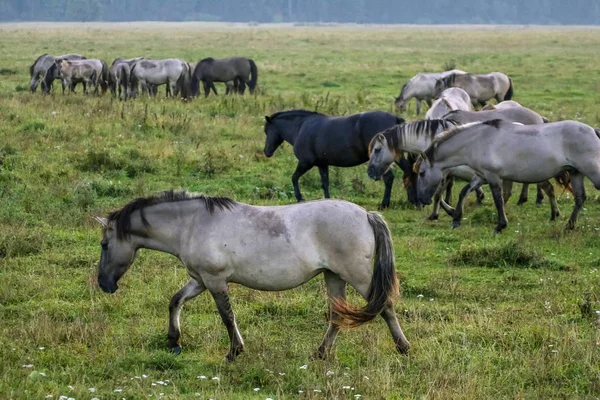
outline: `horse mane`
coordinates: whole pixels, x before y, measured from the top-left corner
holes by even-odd
[[[317,115],[324,116],[326,115],[315,111],[311,111],[302,109],[291,109],[293,110],[280,111],[273,114],[269,117],[272,120],[279,118],[286,119],[300,117],[305,117]]]
[[[43,53],[45,54],[40,55],[29,68],[30,72],[30,78],[33,74],[34,68],[38,61],[43,57],[48,55],[48,53]]]
[[[116,63],[119,61],[120,61],[124,60],[121,58],[117,58],[112,62],[111,67],[112,68],[115,64]]]
[[[147,197],[135,199],[120,209],[112,212],[108,215],[108,221],[116,221],[117,237],[121,240],[127,237],[131,229],[131,215],[136,211],[140,211],[141,218],[144,226],[149,227],[149,223],[145,217],[144,209],[151,206],[166,203],[185,201],[198,200],[204,202],[207,211],[212,215],[217,208],[223,211],[231,209],[236,203],[235,201],[225,197],[216,197],[206,196],[202,194],[192,194],[185,191],[178,191],[170,190]]]
[[[491,120],[472,122],[452,127],[448,129],[436,136],[429,147],[423,152],[427,159],[432,163],[434,160],[435,151],[440,144],[452,138],[462,132],[475,126],[486,125],[492,126],[497,129],[499,128],[501,123],[506,121],[499,119],[493,119]],[[420,155],[414,165],[413,170],[417,173],[423,160],[423,155]]]
[[[405,91],[408,84],[412,79],[412,78],[404,84],[401,89],[400,93],[398,97],[401,99],[403,98],[404,91]]]
[[[215,59],[211,57],[206,57],[208,58],[205,58],[201,60],[200,60],[198,64],[202,63],[203,62],[214,62],[215,60]]]

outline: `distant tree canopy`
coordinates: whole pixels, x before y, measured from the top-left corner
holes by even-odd
[[[323,22],[448,24],[470,23],[519,24],[575,24],[595,25],[600,24],[600,0],[497,0],[478,2],[463,0],[430,0],[408,1],[386,0],[0,0],[0,21],[132,21],[136,20],[173,21],[294,22]]]

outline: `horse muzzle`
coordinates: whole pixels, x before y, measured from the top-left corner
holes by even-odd
[[[266,148],[264,150],[264,155],[268,158],[272,157],[274,153],[275,152],[270,150]]]
[[[432,198],[431,196],[419,195],[418,197],[419,203],[423,204],[424,205],[430,205],[432,202]]]
[[[106,293],[112,294],[115,293],[118,288],[118,286],[116,282],[116,280],[107,278],[99,275],[98,279],[98,283],[101,289]]]
[[[383,174],[383,173],[376,168],[372,166],[369,166],[367,171],[368,177],[376,181],[380,180]]]

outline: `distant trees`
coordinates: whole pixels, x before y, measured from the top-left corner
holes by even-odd
[[[365,23],[413,23],[454,24],[458,23],[575,24],[600,25],[600,0],[500,0],[477,2],[462,0],[429,0],[409,1],[385,0],[0,0],[0,21],[113,21],[156,20],[169,21],[202,20],[274,22],[342,22]]]

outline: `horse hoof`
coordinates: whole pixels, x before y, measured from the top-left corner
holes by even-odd
[[[461,225],[460,221],[453,221],[452,225],[452,229],[455,229],[461,226]]]
[[[396,349],[398,353],[404,355],[408,354],[410,349],[410,345],[408,344],[404,345],[396,345]]]
[[[432,221],[437,221],[439,216],[437,215],[438,214],[434,215],[433,214],[429,216],[428,215],[427,220]]]
[[[517,206],[520,206],[524,204],[527,200],[520,200],[517,202]]]
[[[180,346],[176,346],[176,347],[170,349],[170,351],[172,354],[177,356],[181,354],[181,348]]]

